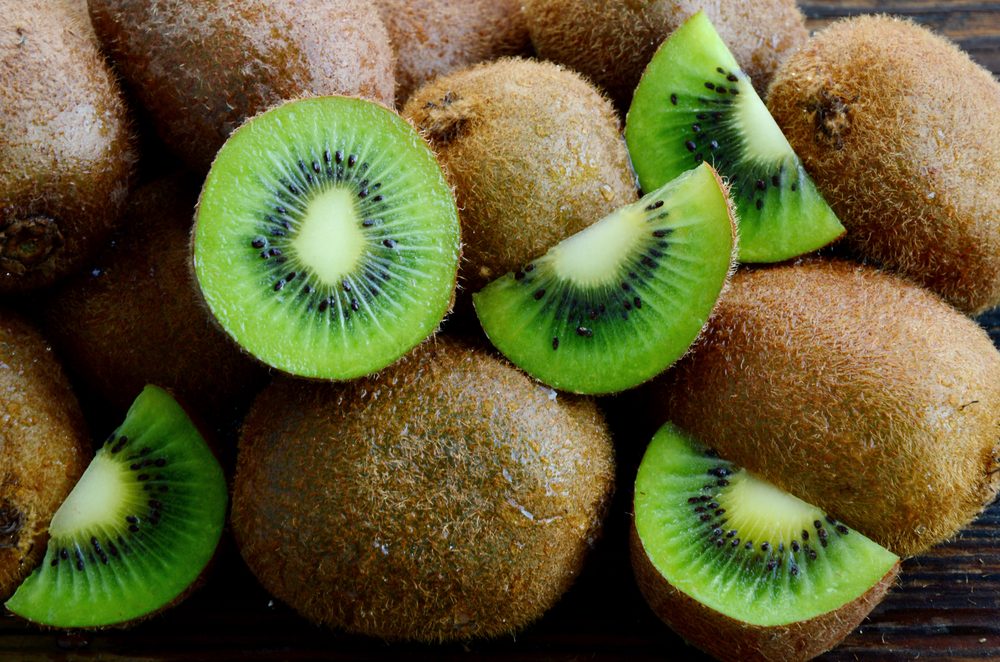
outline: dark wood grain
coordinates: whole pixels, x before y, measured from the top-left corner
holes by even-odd
[[[623,487],[615,501],[605,534],[573,589],[544,619],[514,639],[437,647],[389,644],[316,628],[269,598],[252,577],[227,538],[208,584],[179,607],[131,630],[84,634],[42,632],[9,616],[0,616],[0,658],[21,660],[82,659],[129,660],[447,660],[629,660],[702,659],[650,613],[634,585],[627,557],[627,487]],[[824,660],[1000,659],[1000,504],[995,504],[957,539],[905,564],[899,584],[860,628]],[[815,29],[839,17],[880,10],[908,16],[949,36],[994,72],[1000,72],[1000,2],[910,0],[881,2],[848,0],[801,3]],[[625,434],[618,439],[621,486],[629,485],[647,439]],[[1000,347],[1000,310],[980,319]],[[610,413],[619,424],[629,416],[626,408],[612,406]]]

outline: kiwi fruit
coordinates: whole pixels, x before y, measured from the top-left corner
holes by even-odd
[[[830,649],[847,636],[884,597],[899,573],[899,557],[816,508],[727,460],[667,422],[657,433],[644,454],[636,477],[631,548],[634,569],[641,591],[656,613],[690,643],[721,660],[808,660]]]
[[[198,579],[213,556],[224,526],[228,496],[224,474],[197,427],[167,391],[150,385],[139,394],[122,424],[98,451],[77,484],[52,517],[44,560],[5,604],[11,612],[34,623],[59,628],[94,628],[126,624],[147,617],[177,602]]]
[[[426,135],[454,186],[461,214],[464,242],[462,284],[473,292],[497,277],[516,270],[560,241],[636,199],[635,183],[616,113],[608,101],[578,74],[553,64],[509,57],[439,77],[416,92],[401,112]]]
[[[208,306],[224,330],[255,358],[286,373],[321,379],[348,379],[375,372],[396,360],[435,331],[453,301],[460,249],[460,228],[454,197],[432,152],[409,124],[392,111],[370,101],[346,97],[319,97],[289,102],[252,119],[234,133],[219,152],[202,190],[193,233],[195,275]]]
[[[716,2],[697,0],[605,0],[599,3],[588,0],[523,0],[522,5],[531,40],[540,57],[564,64],[586,75],[609,93],[622,108],[627,108],[643,70],[662,41],[694,13],[704,9],[758,90],[762,95],[780,61],[808,39],[805,21],[794,0],[768,0]]]
[[[85,424],[74,394],[50,347],[33,326],[9,310],[0,310],[0,421],[0,583],[0,600],[6,599],[43,556],[47,523],[85,469],[87,441]]]
[[[516,272],[505,275],[473,296],[475,308],[487,336],[509,359],[540,381],[562,390],[593,394],[616,392],[639,385],[664,370],[687,350],[705,325],[736,262],[736,222],[725,186],[711,166],[704,164],[563,241]]]
[[[189,236],[198,192],[198,182],[175,173],[143,185],[131,194],[122,229],[92,264],[92,268],[60,285],[41,305],[44,327],[88,397],[122,417],[137,394],[148,382],[164,386],[195,407],[198,414],[217,428],[238,417],[257,387],[263,386],[264,371],[229,340],[214,322],[197,293],[190,266]]]
[[[126,111],[118,85],[99,52],[97,41],[82,3],[69,0],[0,0],[2,22],[0,44],[0,155],[0,294],[19,293],[45,286],[78,269],[102,246],[119,220],[136,156]]]
[[[720,302],[710,324],[691,354],[650,387],[651,406],[657,418],[667,417],[699,439],[709,440],[721,455],[804,500],[810,502],[902,556],[914,555],[953,535],[994,499],[998,488],[997,422],[1000,417],[1000,355],[983,329],[931,293],[896,277],[854,263],[814,261],[738,273]]]
[[[284,100],[326,94],[356,95],[391,105],[394,98],[394,60],[387,32],[374,3],[364,0],[243,0],[239,2],[171,0],[137,2],[130,0],[89,0],[89,10],[98,35],[132,92],[152,118],[163,141],[197,171],[205,172],[229,134],[247,119]]]
[[[636,89],[627,119],[625,135],[635,169],[644,191],[657,188],[698,163],[711,162],[728,181],[740,222],[740,262],[779,262],[820,248],[844,234],[844,228],[818,191],[772,117],[704,12],[698,12],[684,23],[657,50]]]
[[[240,442],[234,490],[232,527],[244,559],[266,589],[314,622],[392,640],[444,641],[498,636],[514,632],[540,617],[573,582],[601,525],[614,480],[613,449],[604,420],[590,399],[559,395],[478,348],[442,338],[424,345],[379,375],[340,385],[278,379],[260,394],[247,417]]]
[[[527,54],[531,48],[519,0],[377,0],[397,58],[395,73],[397,101],[402,105],[415,89],[437,76],[481,62],[501,57]]]
[[[819,33],[778,71],[767,104],[819,187],[848,228],[844,247],[853,255],[898,273],[932,290],[963,311],[974,314],[1000,304],[1000,183],[993,174],[1000,157],[1000,85],[992,74],[975,63],[949,41],[910,21],[881,16],[855,18],[835,23]]]

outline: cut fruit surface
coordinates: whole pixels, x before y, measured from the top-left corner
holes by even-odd
[[[543,383],[563,390],[592,394],[616,392],[636,386],[660,373],[684,353],[705,325],[732,268],[735,242],[735,224],[725,189],[712,167],[703,165],[554,246],[550,251],[517,272],[503,276],[473,296],[477,315],[490,341],[513,362]]]
[[[194,233],[194,262],[197,279],[210,310],[230,336],[257,359],[287,373],[314,378],[349,379],[385,368],[433,332],[449,309],[455,286],[460,242],[458,217],[454,199],[436,160],[419,135],[395,113],[372,102],[343,97],[322,97],[287,103],[249,121],[232,135],[218,155],[202,191]]]
[[[226,483],[221,469],[202,437],[183,409],[164,391],[150,385],[137,398],[121,427],[110,436],[52,519],[49,530],[50,537],[44,559],[6,604],[10,611],[35,623],[62,628],[90,628],[125,623],[154,613],[175,601],[197,580],[215,552],[224,525],[227,497]]]
[[[627,118],[625,137],[642,189],[652,191],[698,163],[710,162],[729,183],[740,223],[740,262],[777,262],[819,249],[844,234],[844,228],[816,188],[787,140],[707,17],[699,11],[666,40],[650,62],[636,90]]]
[[[674,589],[711,610],[741,623],[762,627],[781,626],[815,619],[864,598],[874,587],[887,586],[898,565],[899,557],[806,503],[722,459],[667,423],[652,440],[640,465],[635,486],[635,530],[646,558],[662,579]]]

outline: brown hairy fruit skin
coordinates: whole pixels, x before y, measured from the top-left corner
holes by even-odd
[[[607,0],[603,2],[588,0],[523,0],[523,10],[533,45],[540,57],[562,63],[584,74],[608,92],[621,108],[627,108],[644,69],[661,43],[680,25],[699,10],[704,10],[762,97],[773,74],[782,59],[808,39],[804,18],[794,0],[758,0],[752,3],[741,0]]]
[[[523,55],[530,53],[530,42],[518,0],[378,0],[382,17],[390,36],[397,59],[395,75],[397,85],[396,99],[401,106],[415,89],[437,76],[481,62],[505,56]]]
[[[75,397],[63,372],[47,343],[33,327],[12,312],[0,310],[0,418],[4,422],[0,427],[0,601],[6,600],[44,555],[49,521],[82,474],[89,460],[85,449],[89,448],[84,422]]]
[[[0,136],[0,274],[0,294],[17,293],[46,286],[77,269],[102,246],[119,219],[126,197],[130,173],[136,159],[122,95],[100,52],[83,3],[70,0],[0,0]]]
[[[190,268],[189,236],[199,184],[178,175],[150,182],[133,193],[126,211],[127,224],[95,262],[94,268],[63,284],[42,304],[43,325],[76,377],[95,398],[123,415],[145,385],[152,383],[169,389],[216,429],[238,415],[264,380],[264,370],[236,347],[215,324],[198,293]]]
[[[426,344],[380,375],[338,386],[279,379],[258,397],[246,421],[240,445],[233,499],[233,531],[244,558],[265,588],[315,622],[381,638],[429,641],[460,640],[513,633],[541,616],[573,582],[599,529],[614,485],[613,450],[605,422],[591,400],[556,394],[482,350],[442,338]]]
[[[456,191],[464,241],[461,280],[473,291],[545,253],[550,247],[638,197],[618,118],[610,103],[578,74],[554,64],[514,58],[479,65],[435,80],[414,93],[402,112],[429,140]]]
[[[974,314],[1000,304],[1000,182],[993,174],[1000,157],[1000,86],[993,76],[948,41],[911,22],[887,17],[862,17],[836,23],[814,37],[804,49],[788,59],[774,80],[767,104],[819,188],[848,229],[844,244],[849,251],[933,290],[961,310]]]
[[[700,438],[712,439],[714,448],[723,456],[823,510],[903,557],[914,555],[954,534],[994,499],[998,486],[998,421],[1000,417],[1000,355],[982,329],[929,292],[896,277],[849,263],[817,261],[738,273],[694,351],[651,388],[652,408],[660,421],[668,418]]]
[[[808,620],[781,626],[759,626],[739,621],[715,611],[675,588],[654,567],[633,524],[630,533],[630,554],[635,578],[642,594],[656,615],[687,641],[719,660],[739,662],[778,660],[789,662],[809,660],[833,648],[851,633],[883,599],[896,582],[900,569],[899,562],[875,585],[856,600],[835,610]]]
[[[284,100],[307,96],[338,94],[366,97],[391,106],[394,94],[393,58],[387,33],[374,4],[363,0],[203,0],[195,3],[184,0],[89,0],[90,13],[99,37],[134,94],[151,115],[164,142],[195,169],[204,173],[229,134],[245,120]]]

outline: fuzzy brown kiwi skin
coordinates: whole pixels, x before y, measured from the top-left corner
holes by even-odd
[[[395,74],[397,84],[396,101],[401,106],[415,89],[436,76],[479,63],[505,56],[528,55],[531,49],[529,38],[518,0],[465,0],[459,3],[452,0],[378,0],[382,17],[390,36],[397,59]]]
[[[445,641],[498,636],[518,630],[539,617],[569,587],[601,525],[613,486],[613,451],[605,423],[591,400],[554,393],[478,348],[441,338],[426,344],[380,375],[341,385],[322,385],[279,379],[258,397],[244,425],[234,489],[232,524],[236,542],[252,571],[270,592],[315,622],[390,640]]]
[[[394,60],[387,33],[374,4],[363,0],[244,0],[240,2],[168,0],[153,3],[124,0],[89,0],[90,13],[100,39],[134,94],[154,119],[161,138],[195,170],[204,173],[228,135],[244,120],[283,99],[328,94],[346,94],[375,99],[391,106],[394,98]]]
[[[0,309],[0,390],[3,394],[0,409],[4,422],[0,429],[0,602],[7,599],[43,556],[50,519],[82,474],[86,466],[89,444],[83,419],[74,394],[49,345],[34,327],[10,311]]]
[[[675,29],[699,10],[705,11],[745,72],[749,75],[759,93],[763,95],[777,66],[784,57],[805,42],[808,37],[804,18],[794,0],[760,0],[753,2],[705,2],[701,0],[657,0],[638,2],[631,0],[607,0],[603,2],[588,0],[523,0],[523,11],[533,45],[540,57],[564,64],[586,75],[610,95],[622,109],[627,109],[643,71],[658,47]]]
[[[0,89],[5,90],[0,100],[0,207],[0,294],[21,293],[49,285],[78,268],[102,246],[120,218],[136,156],[126,110],[118,85],[98,49],[97,41],[82,3],[71,0],[0,0]]]
[[[767,105],[815,181],[848,230],[843,247],[851,254],[887,268],[931,289],[961,310],[973,315],[1000,304],[1000,183],[993,173],[1000,158],[1000,83],[952,43],[911,22],[882,16],[852,18],[829,26],[783,64],[771,86]]]
[[[473,292],[505,273],[516,270],[562,240],[637,199],[636,185],[616,114],[610,103],[581,76],[555,64],[507,57],[440,77],[415,92],[401,113],[426,136],[455,191],[460,213],[464,243],[460,285]]]
[[[997,422],[1000,418],[1000,354],[982,329],[934,295],[899,278],[851,263],[811,261],[737,273],[707,330],[689,355],[649,388],[650,411],[659,422],[668,418],[700,438],[711,439],[719,453],[841,520],[901,556],[912,556],[955,534],[995,498],[999,486]]]
[[[900,566],[898,561],[880,581],[855,600],[835,610],[808,620],[777,626],[759,626],[736,620],[710,608],[671,585],[655,567],[649,558],[633,522],[630,532],[630,555],[636,580],[641,592],[654,613],[689,643],[723,661],[772,661],[793,662],[809,660],[831,649],[850,634],[883,599],[898,577]]]
[[[238,418],[266,377],[265,371],[232,343],[217,327],[201,301],[189,265],[188,239],[198,187],[196,181],[178,173],[143,185],[130,196],[125,225],[88,270],[60,286],[46,298],[41,310],[42,323],[77,380],[94,400],[115,411],[116,420],[122,416],[145,385],[153,383],[172,390],[196,405],[198,412],[217,429]]]

